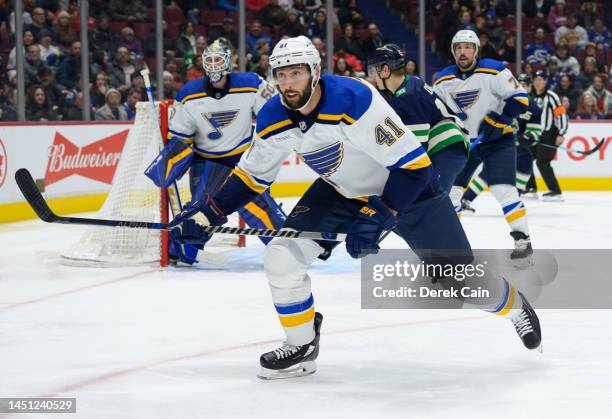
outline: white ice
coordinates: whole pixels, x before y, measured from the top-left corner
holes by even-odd
[[[200,266],[196,269],[143,267],[125,268],[73,268],[58,264],[59,253],[80,238],[83,228],[31,221],[0,226],[0,397],[77,397],[77,415],[67,417],[92,418],[223,418],[232,417],[301,418],[386,417],[419,418],[612,418],[612,312],[604,310],[543,310],[539,313],[543,331],[543,353],[525,350],[509,322],[475,310],[360,310],[359,262],[350,259],[344,250],[337,251],[329,262],[316,264],[311,271],[316,308],[325,315],[317,373],[308,377],[270,382],[256,379],[259,355],[276,347],[283,338],[262,270],[262,247],[252,239],[246,249],[231,251],[230,264],[224,267]],[[612,248],[612,192],[566,193],[564,203],[527,202],[534,248]],[[477,215],[462,219],[474,248],[510,248],[512,244],[498,206],[488,193],[477,200]],[[383,247],[405,247],[397,236],[386,239]],[[41,417],[24,414],[13,417]],[[285,200],[290,207],[296,200]]]

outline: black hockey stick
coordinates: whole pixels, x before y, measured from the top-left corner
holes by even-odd
[[[74,224],[116,227],[137,228],[160,230],[171,230],[170,224],[136,221],[130,221],[72,217],[65,217],[56,215],[49,207],[47,203],[37,187],[33,178],[27,169],[23,168],[18,170],[15,175],[15,179],[18,186],[27,201],[40,219],[49,223]],[[286,229],[274,230],[250,228],[246,229],[233,227],[213,226],[203,226],[205,232],[210,233],[272,237],[301,238],[317,240],[336,241],[344,241],[347,234],[339,233],[332,233],[310,232],[290,230]]]
[[[545,147],[564,150],[575,153],[581,154],[585,156],[587,156],[593,154],[599,150],[603,145],[604,144],[606,139],[605,140],[605,136],[595,147],[587,151],[580,150],[568,148],[561,145],[552,145],[540,143],[535,143],[538,145]]]

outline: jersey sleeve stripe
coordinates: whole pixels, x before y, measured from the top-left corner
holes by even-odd
[[[264,139],[276,132],[274,131],[280,131],[289,126],[293,125],[293,123],[290,119],[286,119],[286,120],[281,121],[271,125],[265,128],[257,133],[260,138]]]
[[[401,158],[394,164],[386,167],[389,170],[393,170],[399,168],[412,170],[428,166],[432,163],[425,151],[422,147],[418,147],[405,155]]]
[[[170,129],[168,129],[168,132],[180,138],[181,139],[189,139],[193,138],[195,134],[186,134]]]
[[[170,140],[176,137],[176,138],[185,143],[190,145],[194,143],[195,140],[192,138],[184,138],[176,136],[170,133],[168,133],[166,139],[169,140]]]
[[[235,167],[232,173],[238,177],[245,185],[255,192],[259,194],[263,193],[267,189],[268,185],[263,185],[259,183],[250,176],[248,174],[238,167]]]

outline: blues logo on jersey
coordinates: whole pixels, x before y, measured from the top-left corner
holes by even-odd
[[[450,94],[458,107],[461,111],[460,117],[464,120],[466,120],[465,111],[475,104],[479,97],[480,93],[480,89],[475,89],[477,90],[472,90],[454,93]]]
[[[222,137],[221,129],[231,124],[236,118],[240,110],[232,110],[230,111],[226,111],[207,113],[203,113],[202,115],[209,123],[212,127],[213,131],[209,132],[207,136],[209,139],[214,140],[218,139]]]
[[[341,163],[343,158],[344,152],[342,142],[337,142],[320,149],[306,153],[301,154],[301,156],[307,165],[320,175],[327,177],[334,173]]]

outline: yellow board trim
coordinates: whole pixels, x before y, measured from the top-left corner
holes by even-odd
[[[513,307],[515,299],[515,294],[516,292],[513,286],[510,286],[509,299],[508,303],[505,306],[502,310],[496,313],[496,315],[501,316],[508,314]]]
[[[100,209],[108,194],[93,194],[91,195],[73,196],[69,197],[53,198],[48,199],[47,202],[52,210],[57,214],[62,215],[84,212],[96,211]],[[0,223],[5,223],[38,218],[27,202],[17,202],[19,203],[0,204]]]
[[[296,315],[280,316],[279,317],[282,327],[294,327],[299,326],[313,320],[315,314],[314,305],[308,311]]]
[[[198,150],[197,149],[195,150],[196,154],[202,157],[207,158],[214,159],[228,157],[233,156],[237,154],[245,152],[250,146],[250,142],[240,147],[221,155],[211,154],[206,153]]]
[[[526,215],[526,210],[527,209],[523,208],[505,217],[508,223],[510,223]]]
[[[260,207],[254,203],[250,201],[244,208],[253,214],[263,222],[265,226],[269,229],[274,229],[274,226],[270,219],[268,214]]]
[[[192,148],[186,148],[186,149],[182,151],[182,152],[168,160],[166,174],[165,173],[165,178],[167,179],[172,169],[172,168],[175,164],[176,163],[181,160],[188,155],[194,152]]]
[[[230,93],[245,92],[257,92],[258,90],[257,88],[247,87],[243,87],[241,88],[230,88],[228,92]]]
[[[238,167],[236,167],[232,173],[240,178],[243,182],[247,186],[254,191],[260,194],[264,192],[268,188],[265,186],[263,186],[253,181],[249,175]]]
[[[184,103],[190,100],[199,98],[207,96],[207,93],[203,92],[202,93],[198,93],[189,95],[182,99],[181,102],[181,103],[185,104]]]
[[[289,119],[285,119],[287,120],[284,120],[269,126],[256,134],[261,137],[262,137],[273,131],[277,129],[279,129],[292,124],[292,121]]]

